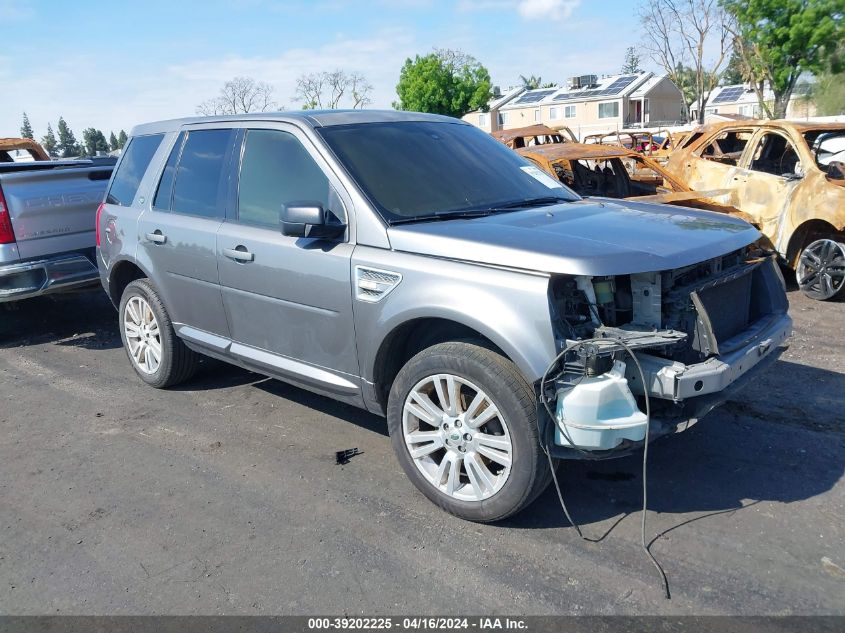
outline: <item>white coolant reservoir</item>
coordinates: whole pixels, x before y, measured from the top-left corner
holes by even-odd
[[[586,377],[572,389],[560,389],[556,410],[557,420],[556,443],[563,446],[574,446],[591,450],[604,450],[616,447],[625,439],[639,442],[645,438],[648,418],[639,409],[625,377],[625,363],[616,360],[611,371],[596,377]],[[567,441],[566,435],[573,441]]]

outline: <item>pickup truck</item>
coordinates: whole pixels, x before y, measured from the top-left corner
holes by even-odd
[[[140,381],[159,389],[189,380],[202,353],[385,416],[397,460],[416,487],[439,507],[471,521],[496,521],[530,505],[552,479],[552,460],[610,458],[642,448],[648,440],[686,429],[778,357],[791,328],[783,280],[773,257],[755,247],[760,232],[743,220],[719,213],[609,198],[584,199],[491,136],[457,119],[422,114],[355,110],[192,118],[140,125],[133,130],[97,218],[97,259],[103,285],[115,306],[127,359]]]
[[[0,304],[49,293],[76,288],[97,281],[98,275],[94,256],[95,238],[95,211],[102,199],[116,160],[110,157],[87,160],[61,161],[0,162]]]

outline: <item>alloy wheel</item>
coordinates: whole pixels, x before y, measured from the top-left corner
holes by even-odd
[[[436,374],[419,381],[408,394],[403,405],[402,421],[405,444],[414,463],[429,483],[444,494],[462,501],[482,501],[495,495],[504,485],[511,471],[513,448],[506,421],[493,401],[484,391],[470,381],[451,374]]]
[[[811,243],[802,251],[796,270],[796,276],[798,284],[803,293],[809,297],[818,300],[826,300],[835,296],[845,284],[845,245],[830,239],[822,239]]]
[[[145,374],[154,374],[158,369],[161,363],[162,353],[162,345],[158,322],[150,305],[146,299],[140,296],[132,296],[126,303],[123,316],[123,329],[130,357],[137,368]]]

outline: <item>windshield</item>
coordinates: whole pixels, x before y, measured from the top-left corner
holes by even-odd
[[[319,129],[320,133],[382,216],[388,222],[406,221],[419,217],[439,216],[518,207],[518,202],[547,198],[578,200],[577,195],[487,134],[469,125],[458,123],[408,121],[331,126]]]

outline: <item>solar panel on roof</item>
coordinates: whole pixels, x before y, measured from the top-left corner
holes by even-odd
[[[624,76],[617,79],[606,88],[603,92],[607,95],[616,95],[638,78],[635,74],[631,76]]]
[[[717,103],[732,102],[739,99],[745,91],[744,86],[737,86],[724,89],[713,99],[711,103]]]
[[[535,103],[541,100],[545,97],[551,94],[557,90],[555,89],[550,89],[527,93],[515,102],[515,104],[526,103]]]

